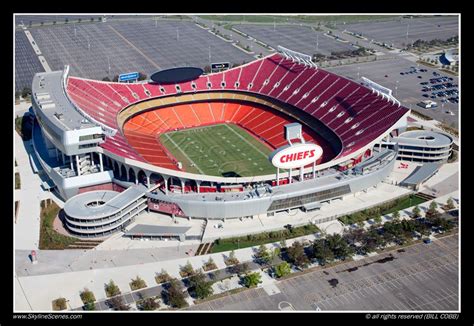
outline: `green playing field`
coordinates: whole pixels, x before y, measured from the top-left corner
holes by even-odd
[[[175,158],[183,164],[183,169],[188,172],[209,175],[230,177],[264,175],[276,173],[276,169],[268,159],[268,155],[273,151],[267,146],[256,139],[245,130],[233,124],[219,124],[215,125],[194,128],[167,133],[160,135],[160,140],[163,144]]]

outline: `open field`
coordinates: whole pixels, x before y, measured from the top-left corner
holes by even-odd
[[[194,128],[167,133],[160,135],[160,140],[164,145],[175,157],[178,161],[182,162],[184,169],[189,172],[220,176],[246,176],[263,175],[275,173],[275,169],[268,159],[268,155],[273,151],[244,130],[235,125],[229,124],[220,124],[216,125]]]

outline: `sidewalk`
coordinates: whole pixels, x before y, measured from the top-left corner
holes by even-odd
[[[49,197],[49,193],[42,190],[40,177],[32,171],[26,146],[30,146],[31,140],[24,143],[18,133],[14,132],[15,142],[15,157],[18,164],[17,168],[20,174],[21,184],[21,188],[13,193],[16,200],[20,200],[17,222],[15,225],[15,249],[32,250],[37,250],[39,241],[40,217],[40,201]],[[27,150],[32,150],[32,148]]]

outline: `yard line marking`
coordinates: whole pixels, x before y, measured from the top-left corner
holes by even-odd
[[[245,142],[251,146],[266,158],[269,157],[261,151],[247,140],[244,138],[234,130],[231,128],[226,124],[225,125],[225,126],[240,138],[245,141]]]
[[[180,148],[168,134],[164,134],[176,147],[193,165],[203,174],[205,174],[204,173],[194,161],[190,159],[188,155]]]

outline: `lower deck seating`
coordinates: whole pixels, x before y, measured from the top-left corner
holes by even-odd
[[[272,148],[277,148],[287,143],[284,137],[284,125],[293,121],[289,118],[268,108],[220,101],[218,102],[182,104],[148,111],[138,115],[129,120],[124,126],[124,133],[130,145],[149,163],[176,170],[176,161],[159,141],[159,135],[169,131],[219,123],[234,123],[245,129]],[[331,157],[332,153],[330,146],[314,132],[308,128],[303,127],[305,140],[321,144],[325,149],[325,158]]]

